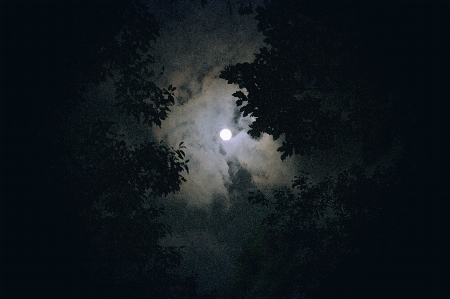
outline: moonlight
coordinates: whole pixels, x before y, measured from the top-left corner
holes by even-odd
[[[220,133],[220,137],[224,140],[229,140],[232,136],[232,135],[231,131],[227,129],[223,129]]]

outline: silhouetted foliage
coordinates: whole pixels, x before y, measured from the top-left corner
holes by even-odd
[[[414,159],[414,118],[405,96],[404,85],[394,86],[392,82],[401,82],[390,67],[380,61],[397,59],[394,55],[381,58],[378,53],[391,48],[383,36],[375,31],[376,18],[369,16],[370,9],[357,4],[278,0],[256,8],[258,27],[265,37],[266,46],[261,48],[252,63],[241,63],[225,67],[219,76],[240,89],[233,94],[243,116],[255,117],[247,134],[257,138],[264,132],[283,142],[278,149],[283,159],[294,154],[308,155],[317,150],[331,150],[339,143],[358,142],[361,146],[364,165],[314,184],[303,174],[295,178],[292,188],[275,189],[270,197],[258,191],[250,195],[249,202],[266,206],[272,211],[264,220],[258,234],[242,250],[234,277],[222,294],[222,298],[310,298],[334,295],[334,291],[350,289],[352,282],[340,277],[339,270],[372,291],[363,292],[361,297],[371,293],[387,295],[389,284],[381,285],[376,293],[369,285],[370,281],[356,280],[354,271],[370,273],[371,269],[363,269],[365,264],[374,265],[366,260],[376,256],[379,261],[393,257],[395,253],[386,254],[401,230],[414,221],[413,211],[417,211],[417,200],[414,195],[418,174]],[[369,167],[394,148],[398,159],[381,163],[382,167],[375,171]]]
[[[263,132],[272,135],[275,140],[282,137],[282,144],[279,150],[283,159],[294,154],[306,155],[315,150],[330,150],[340,141],[356,140],[362,143],[367,160],[371,163],[388,148],[396,132],[386,133],[388,129],[398,126],[399,120],[394,117],[397,113],[405,114],[406,106],[402,107],[394,91],[387,89],[386,85],[374,80],[374,74],[379,75],[377,68],[369,64],[372,43],[367,43],[361,36],[368,29],[356,22],[351,10],[351,5],[329,4],[319,3],[314,5],[309,1],[271,1],[271,2],[256,8],[258,24],[258,29],[265,37],[264,41],[267,46],[260,48],[253,62],[226,66],[219,77],[226,80],[231,84],[236,84],[241,90],[233,94],[243,116],[255,117],[248,132],[253,137],[259,137]]]
[[[83,57],[73,57],[83,61],[76,69],[79,89],[84,90],[82,85],[99,83],[115,75],[121,77],[115,82],[118,101],[118,105],[124,113],[132,115],[144,124],[160,126],[170,110],[169,107],[174,104],[173,92],[176,88],[171,86],[162,90],[150,79],[157,74],[149,67],[155,60],[150,52],[153,43],[159,35],[159,25],[156,21],[154,16],[148,12],[148,4],[138,1],[118,1],[120,2],[94,4],[95,12],[100,15],[99,17],[89,14],[85,17],[93,28],[82,37],[82,45],[76,54]],[[99,39],[99,31],[103,32]]]
[[[119,123],[97,119],[78,127],[71,144],[72,150],[70,185],[82,219],[84,247],[80,252],[83,261],[83,269],[95,290],[107,292],[113,297],[156,298],[182,297],[195,290],[196,284],[170,273],[182,261],[181,249],[162,246],[160,240],[171,233],[171,229],[159,219],[164,210],[156,204],[156,199],[178,191],[185,180],[181,172],[189,172],[183,142],[176,148],[169,148],[162,142],[156,142],[148,138],[133,142],[135,137],[118,129]],[[92,55],[100,58],[100,62],[84,72],[90,75],[80,80],[79,84],[95,84],[114,76],[116,114],[133,125],[150,128],[154,125],[161,126],[161,121],[167,117],[174,100],[175,87],[171,86],[166,89],[159,88],[154,82],[155,74],[150,67],[154,60],[150,52],[152,43],[159,34],[154,16],[149,14],[145,5],[137,0],[101,8],[100,12],[107,15],[104,25],[113,27],[105,32],[111,36],[98,45],[95,40],[95,34],[103,35],[100,31],[93,32],[91,48]]]
[[[71,179],[76,179],[74,192],[76,200],[80,201],[85,235],[86,271],[103,276],[103,280],[115,285],[118,289],[123,288],[124,292],[142,292],[147,288],[144,294],[165,298],[184,283],[180,278],[167,272],[180,264],[182,258],[180,248],[173,248],[160,245],[159,241],[171,233],[171,229],[159,220],[164,210],[155,204],[156,198],[178,191],[182,182],[186,181],[180,172],[188,170],[183,150],[184,146],[181,143],[178,149],[172,149],[160,144],[149,142],[134,148],[129,148],[123,140],[118,140],[107,136],[100,126],[80,145],[80,150],[77,154],[78,171],[72,173]]]
[[[327,178],[315,185],[304,175],[296,177],[291,188],[275,189],[270,197],[259,191],[253,192],[248,199],[252,203],[267,206],[271,211],[263,221],[258,233],[242,250],[237,262],[237,272],[223,294],[223,298],[287,298],[307,296],[308,298],[317,291],[325,287],[328,276],[349,260],[358,258],[361,253],[383,250],[385,243],[401,226],[402,221],[411,216],[414,207],[404,197],[403,188],[410,186],[411,182],[404,178],[403,170],[386,170],[368,174],[362,167],[357,167],[342,173],[335,179]]]
[[[4,110],[2,86],[2,129],[4,119],[10,123],[8,140],[18,140],[11,144],[11,165],[15,169],[11,176],[23,185],[10,184],[16,189],[11,193],[10,208],[5,209],[2,191],[2,275],[1,297],[128,298],[140,298],[195,297],[197,283],[191,278],[184,279],[169,272],[180,263],[182,248],[163,247],[159,240],[172,231],[158,217],[164,212],[155,202],[155,198],[176,192],[185,179],[182,173],[188,170],[183,143],[174,149],[147,136],[140,142],[130,142],[135,136],[118,131],[118,127],[129,124],[147,128],[161,125],[174,101],[174,86],[163,90],[154,83],[157,73],[148,68],[154,60],[151,54],[152,44],[159,34],[159,25],[149,11],[145,1],[111,1],[73,2],[2,3],[2,83],[4,69],[11,79],[7,85],[16,92],[7,95],[12,106]],[[97,116],[83,96],[90,88],[113,78],[116,84],[111,103],[119,103],[114,112],[120,116],[107,118],[121,121],[126,119],[127,124],[95,122]],[[84,104],[94,117],[78,122],[79,109]],[[3,242],[4,231],[14,233],[10,241]],[[3,217],[6,210],[11,217]],[[4,220],[10,227],[3,228]],[[3,250],[5,243],[9,244],[7,250]],[[2,148],[2,174],[4,169]],[[4,118],[4,111],[10,116]]]

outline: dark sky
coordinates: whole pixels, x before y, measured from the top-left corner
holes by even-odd
[[[250,119],[237,116],[234,99],[231,95],[236,89],[217,76],[225,65],[249,61],[262,43],[262,35],[256,31],[256,22],[251,16],[241,16],[236,13],[230,15],[225,1],[212,2],[204,8],[196,2],[178,1],[171,4],[154,1],[151,6],[161,23],[161,36],[155,44],[156,70],[163,66],[166,74],[160,79],[162,87],[171,84],[178,87],[176,104],[162,127],[145,132],[165,141],[172,147],[183,141],[187,147],[186,154],[190,160],[189,164],[190,174],[186,176],[188,181],[181,186],[181,191],[161,201],[168,209],[165,215],[174,230],[173,236],[164,242],[169,245],[186,245],[182,268],[185,272],[194,271],[199,275],[201,291],[210,291],[223,285],[230,276],[233,266],[233,261],[241,245],[247,241],[262,215],[260,210],[252,208],[245,198],[248,192],[256,187],[267,188],[289,184],[295,173],[299,161],[292,158],[282,162],[276,149],[280,145],[268,135],[257,141],[251,139],[246,133]],[[86,112],[92,117],[102,113],[113,95],[111,81],[94,88],[87,96]],[[235,136],[229,141],[220,140],[219,133],[222,128],[229,128]],[[91,113],[95,106],[99,109],[99,113]]]
[[[288,186],[299,171],[309,171],[315,181],[326,175],[334,175],[352,162],[361,163],[359,144],[344,144],[334,153],[318,153],[309,157],[294,156],[282,161],[277,150],[281,143],[267,134],[258,140],[251,139],[246,132],[252,119],[240,116],[231,94],[238,89],[217,78],[225,65],[252,61],[264,38],[257,30],[253,15],[241,16],[236,12],[237,2],[231,1],[235,12],[229,13],[226,1],[212,0],[203,8],[198,1],[163,1],[149,0],[151,9],[161,25],[160,36],[154,45],[155,69],[165,67],[165,74],[156,82],[164,86],[171,84],[177,87],[176,103],[162,127],[141,132],[158,140],[162,139],[172,147],[184,140],[189,161],[190,173],[180,191],[160,201],[166,209],[164,219],[173,229],[173,235],[163,240],[163,244],[185,246],[184,258],[179,270],[182,274],[197,273],[201,292],[222,288],[233,273],[235,260],[242,245],[249,241],[267,210],[248,204],[246,197],[248,192],[257,188],[266,191],[282,186]],[[59,148],[63,140],[51,136],[61,136],[58,123],[62,121],[80,123],[100,117],[115,120],[114,115],[108,113],[114,94],[111,80],[92,86],[81,96],[87,101],[82,105],[64,102],[64,86],[70,86],[70,77],[65,69],[65,62],[83,58],[71,59],[71,35],[82,22],[63,22],[68,9],[60,4],[1,3],[1,42],[1,161],[2,265],[9,265],[2,274],[12,286],[20,287],[21,283],[38,288],[33,282],[35,277],[54,270],[48,261],[54,258],[63,264],[68,263],[57,249],[66,232],[58,229],[58,223],[67,221],[61,207],[66,203],[46,199],[60,196],[58,188],[47,187],[48,179],[62,159]],[[374,45],[376,51],[371,58],[389,72],[390,81],[409,97],[417,128],[417,156],[424,173],[428,197],[440,198],[448,185],[447,161],[449,153],[448,140],[448,107],[444,100],[448,97],[448,33],[445,29],[450,11],[448,5],[436,2],[430,4],[400,1],[395,4],[372,3],[374,18],[366,21],[375,40],[361,36],[361,42]],[[427,215],[424,219],[437,221],[429,224],[436,236],[443,232],[446,204],[437,200],[424,210]],[[234,137],[228,141],[220,140],[219,133],[222,128],[230,128]],[[443,249],[434,238],[430,235],[428,239],[436,253]],[[389,154],[381,163],[389,163]],[[76,225],[76,219],[70,224],[72,230]],[[253,1],[254,6],[263,1]],[[46,293],[43,285],[39,291]]]
[[[275,150],[282,144],[266,134],[258,141],[252,139],[246,134],[251,117],[240,117],[232,94],[237,88],[217,77],[224,66],[241,62],[250,62],[262,43],[263,36],[256,30],[256,20],[251,16],[242,16],[236,13],[230,14],[224,1],[213,1],[203,9],[197,2],[179,1],[158,6],[159,1],[153,1],[155,12],[162,25],[161,36],[155,44],[156,69],[165,66],[165,73],[161,81],[163,86],[171,84],[177,87],[177,103],[160,129],[156,127],[151,133],[158,139],[163,139],[173,147],[183,140],[187,146],[186,153],[190,160],[190,173],[180,191],[164,200],[169,206],[166,216],[174,229],[174,235],[166,241],[168,245],[186,245],[182,268],[185,272],[194,270],[199,276],[201,291],[210,291],[223,285],[232,274],[233,264],[241,245],[246,242],[261,220],[262,212],[249,204],[246,199],[248,191],[257,188],[265,190],[281,186],[289,186],[297,171],[302,170],[312,172],[315,179],[359,160],[357,145],[344,145],[332,160],[329,152],[306,159],[294,157],[281,161],[280,154]],[[111,98],[110,87],[107,82],[91,92],[104,100],[92,95],[89,100],[102,103],[99,109],[103,110],[107,98]],[[222,128],[229,128],[235,136],[229,141],[220,140],[219,133]],[[90,113],[95,104],[89,103],[87,107]]]

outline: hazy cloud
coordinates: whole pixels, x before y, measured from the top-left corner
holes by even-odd
[[[185,246],[184,261],[180,270],[184,273],[196,272],[199,276],[201,290],[209,290],[221,286],[231,274],[234,260],[241,245],[247,241],[265,213],[264,209],[252,206],[247,201],[248,191],[255,188],[270,188],[282,185],[290,185],[297,168],[297,161],[293,157],[281,162],[280,153],[275,150],[281,145],[266,134],[258,140],[251,139],[246,132],[252,119],[242,117],[231,94],[238,88],[217,77],[225,65],[252,60],[262,43],[263,37],[256,31],[256,21],[250,16],[229,15],[225,1],[212,1],[204,10],[195,2],[177,1],[171,5],[158,6],[159,1],[152,1],[154,10],[162,25],[161,34],[153,50],[156,61],[154,68],[156,72],[164,67],[164,73],[156,82],[162,87],[175,86],[177,99],[162,127],[149,130],[131,127],[122,122],[119,129],[137,134],[147,134],[150,139],[163,140],[170,146],[176,147],[182,140],[185,144],[190,173],[186,176],[187,182],[181,186],[181,191],[160,201],[166,207],[165,220],[173,229],[173,235],[165,240],[165,244]],[[102,106],[109,107],[114,96],[111,79],[87,95],[90,107],[98,107],[94,113],[101,113]],[[220,140],[219,133],[224,127],[232,130],[233,136],[229,141]]]
[[[248,191],[257,187],[266,188],[290,184],[298,164],[292,157],[281,162],[280,153],[276,151],[280,144],[267,135],[257,140],[251,139],[246,133],[252,118],[242,117],[231,94],[238,88],[217,77],[225,65],[254,60],[253,56],[262,44],[263,37],[256,31],[256,21],[250,16],[229,15],[225,2],[213,1],[204,9],[195,3],[188,5],[183,1],[177,1],[171,12],[175,17],[164,17],[160,38],[155,46],[157,63],[156,68],[165,68],[164,76],[159,80],[162,86],[173,85],[177,87],[177,102],[162,127],[153,129],[154,136],[174,147],[183,140],[187,147],[185,151],[189,162],[190,174],[186,176],[188,181],[182,185],[180,192],[164,200],[166,222],[174,229],[174,234],[165,240],[166,244],[185,246],[184,262],[179,270],[183,273],[195,272],[199,275],[200,289],[205,291],[220,287],[230,276],[234,267],[233,263],[241,246],[247,241],[266,212],[263,208],[252,206],[247,201]],[[224,127],[232,130],[233,136],[229,141],[220,140],[219,133]]]

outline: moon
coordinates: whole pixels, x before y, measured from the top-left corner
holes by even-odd
[[[223,140],[229,140],[232,136],[232,135],[231,131],[227,129],[223,129],[222,131],[221,129],[220,136]]]

